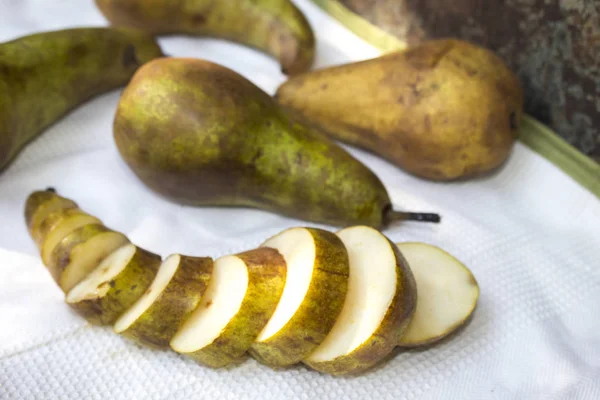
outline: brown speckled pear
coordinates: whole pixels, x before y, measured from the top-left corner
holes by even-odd
[[[139,66],[152,59],[163,55],[158,45],[149,35],[130,29],[94,28],[77,28],[33,34],[0,44],[0,171],[32,140],[40,134],[49,126],[75,107],[93,97],[126,84]]]
[[[365,61],[328,68],[297,76],[284,83],[277,91],[276,97],[280,103],[325,131],[335,139],[364,148],[387,159],[410,173],[427,179],[444,181],[480,175],[499,167],[507,158],[518,136],[523,106],[523,93],[518,79],[498,57],[486,49],[459,40],[439,40],[424,43],[413,48]]]
[[[169,342],[181,325],[200,303],[205,291],[212,272],[213,260],[207,257],[191,257],[181,255],[179,263],[173,276],[156,300],[125,330],[121,334],[137,342],[156,348],[168,348]]]
[[[255,207],[301,219],[340,226],[359,224],[381,227],[395,220],[411,219],[438,220],[440,216],[397,212],[393,210],[386,189],[375,174],[344,150],[318,132],[293,120],[281,110],[269,95],[240,75],[220,65],[196,59],[166,58],[152,61],[138,71],[124,92],[119,103],[114,123],[114,137],[121,156],[137,176],[154,191],[178,203],[206,206],[210,205]]]
[[[153,34],[184,34],[219,37],[257,48],[271,55],[279,60],[283,72],[287,74],[296,74],[309,70],[313,62],[315,47],[315,39],[310,25],[299,9],[289,0],[104,0],[96,0],[97,6],[112,24],[118,26],[126,26],[142,29]]]
[[[276,250],[269,248],[259,248],[232,256],[239,258],[246,265],[248,276],[248,285],[239,309],[212,343],[194,352],[182,353],[185,355],[205,365],[215,368],[223,367],[235,361],[244,355],[269,320],[277,305],[284,287],[286,279],[286,264],[284,259]],[[211,299],[204,299],[202,304],[210,304]]]
[[[135,248],[121,271],[115,276],[100,281],[93,293],[89,293],[83,298],[70,298],[74,291],[67,293],[66,301],[68,305],[89,322],[96,325],[112,325],[122,313],[136,302],[148,288],[152,282],[161,263],[161,257],[130,244],[125,246],[131,246]],[[97,268],[110,268],[111,264],[121,261],[110,257]]]

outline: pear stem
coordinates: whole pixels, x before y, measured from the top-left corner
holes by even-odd
[[[56,189],[52,187],[49,187],[45,189],[45,191],[53,193],[56,193]]]
[[[426,213],[408,212],[404,212],[393,210],[391,210],[387,216],[388,223],[395,221],[416,221],[434,223],[439,223],[441,220],[441,216],[436,213]]]

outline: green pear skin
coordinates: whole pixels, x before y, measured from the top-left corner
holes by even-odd
[[[181,256],[179,267],[166,287],[153,304],[131,325],[120,334],[134,341],[158,349],[168,349],[169,342],[181,325],[200,303],[205,291],[212,272],[213,262],[212,258],[206,257],[199,257]]]
[[[153,34],[186,34],[216,37],[230,40],[259,49],[278,59],[285,74],[297,74],[309,70],[313,62],[315,47],[315,38],[310,25],[304,16],[291,0],[96,0],[97,6],[111,23],[116,26],[127,26],[145,30]]]
[[[267,248],[258,248],[235,255],[245,263],[248,269],[249,285],[239,310],[234,317],[226,326],[214,342],[198,351],[184,355],[212,368],[221,368],[237,360],[245,354],[261,331],[268,322],[277,306],[285,285],[287,268],[285,260],[275,249]]]
[[[153,38],[136,30],[105,28],[76,28],[34,34],[0,44],[0,171],[4,169],[25,146],[61,117],[90,98],[126,84],[140,65],[152,59],[163,55],[160,48]]]
[[[178,203],[202,206],[239,206],[254,207],[300,219],[340,226],[359,224],[380,227],[397,218],[397,212],[393,211],[386,189],[374,173],[321,133],[295,121],[281,109],[269,95],[240,75],[222,66],[198,59],[168,58],[153,61],[140,68],[122,95],[114,122],[114,138],[121,156],[140,180],[156,192]],[[406,219],[403,212],[397,219]]]
[[[137,247],[135,252],[131,259],[124,269],[119,274],[109,281],[104,283],[106,288],[106,292],[96,297],[85,299],[75,303],[67,303],[70,307],[92,324],[97,325],[112,325],[122,313],[130,307],[141,297],[151,284],[161,263],[161,257],[157,255]]]
[[[48,216],[57,211],[69,209],[78,208],[78,205],[73,201],[58,195],[52,187],[45,190],[36,191],[29,195],[26,201],[24,212],[24,216],[27,228],[30,234],[36,243],[41,242],[40,233],[40,226]]]

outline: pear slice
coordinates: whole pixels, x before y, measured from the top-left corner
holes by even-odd
[[[146,251],[132,244],[126,244],[115,251],[106,258],[86,277],[66,294],[66,303],[89,322],[98,325],[113,324],[122,313],[131,306],[141,297],[151,284],[161,263],[161,257],[155,254]]]
[[[107,257],[116,250],[130,241],[121,233],[113,231],[100,224],[90,224],[79,228],[70,233],[55,246],[46,265],[48,269],[63,291],[67,293],[93,270]]]
[[[258,361],[272,367],[282,367],[299,362],[315,350],[329,333],[342,309],[348,286],[349,265],[347,252],[341,240],[334,234],[325,230],[309,228],[292,228],[284,231],[266,241],[262,246],[277,249],[283,256],[287,265],[286,285],[274,313],[251,347],[250,352]]]
[[[41,223],[51,214],[57,211],[75,208],[78,208],[77,204],[73,201],[62,197],[56,194],[52,189],[50,189],[43,191],[37,191],[28,196],[25,207],[25,219],[29,232],[35,243],[39,243],[43,239],[39,237]]]
[[[103,224],[98,218],[92,216],[77,208],[70,209],[62,209],[48,215],[41,224],[39,229],[35,236],[39,239],[36,243],[41,252],[42,260],[45,265],[49,265],[52,252],[59,243],[61,241],[72,232],[86,225],[93,224]]]
[[[276,250],[269,248],[260,248],[239,254],[222,257],[215,261],[212,276],[201,304],[185,322],[170,342],[171,349],[210,367],[217,368],[225,366],[241,357],[248,349],[269,320],[278,303],[285,284],[286,276],[286,267],[285,260]]]
[[[158,348],[167,348],[170,341],[181,325],[199,305],[208,285],[213,267],[213,259],[204,257],[191,257],[174,254],[166,258],[160,266],[155,278],[148,289],[134,304],[121,315],[114,325],[114,331],[143,344]]]
[[[413,347],[431,344],[445,337],[455,331],[467,321],[475,309],[478,301],[480,291],[478,284],[470,270],[459,261],[451,255],[439,248],[425,243],[399,243],[398,247],[409,263],[414,274],[418,290],[418,299],[415,314],[408,328],[398,343],[404,347]]]
[[[355,373],[366,369],[374,365],[389,354],[396,346],[413,315],[417,299],[416,283],[408,264],[395,245],[377,230],[364,226],[356,226],[341,230],[337,234],[347,248],[350,262],[350,276],[347,296],[343,309],[332,330],[318,348],[303,361],[315,370],[336,375]]]

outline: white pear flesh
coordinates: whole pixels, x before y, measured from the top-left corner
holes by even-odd
[[[255,340],[249,353],[260,362],[274,368],[285,367],[302,361],[320,345],[333,327],[343,307],[347,291],[349,269],[348,254],[342,241],[334,233],[320,229],[299,227],[288,229],[267,240],[261,247],[275,249],[283,256],[287,266],[287,276],[281,297],[271,318]]]
[[[121,333],[128,329],[145,311],[149,309],[165,289],[171,280],[178,268],[180,263],[180,255],[171,255],[161,264],[155,278],[150,286],[143,296],[116,321],[113,328],[116,333]]]
[[[416,298],[416,286],[408,264],[402,257],[395,247],[381,232],[367,226],[355,226],[343,230],[337,233],[348,251],[350,268],[348,291],[342,311],[333,328],[319,347],[304,360],[306,364],[319,371],[337,375],[353,373],[369,368],[387,356],[393,350],[414,313]]]
[[[170,343],[172,349],[179,353],[189,353],[198,351],[214,342],[223,330],[238,312],[244,299],[248,286],[248,271],[244,262],[236,256],[227,256],[215,260],[212,274],[201,304],[185,322]]]
[[[60,281],[60,287],[67,293],[77,284],[88,275],[107,257],[129,241],[126,236],[118,232],[108,231],[97,235],[82,243],[72,248],[67,266],[65,264]]]
[[[454,257],[438,247],[423,243],[398,243],[400,250],[407,260],[414,274],[418,289],[418,299],[415,314],[407,330],[400,340],[399,345],[405,347],[413,347],[431,344],[451,334],[464,324],[474,312],[480,293],[478,283],[469,269]]]
[[[51,262],[51,256],[53,251],[64,238],[74,231],[87,225],[96,224],[101,224],[100,220],[92,216],[85,214],[76,214],[64,218],[63,220],[59,220],[49,231],[44,237],[41,247],[41,257],[45,265],[49,265]]]
[[[286,261],[287,267],[287,271],[286,284],[278,304],[274,313],[269,321],[257,338],[257,342],[265,341],[281,330],[294,315],[303,302],[309,288],[313,274],[316,251],[314,240],[310,232],[304,229],[290,229],[283,235],[278,235],[265,242],[262,246],[276,249],[282,254]]]
[[[68,293],[65,299],[67,303],[78,303],[82,301],[96,299],[104,296],[110,288],[109,282],[121,273],[131,260],[136,251],[135,245],[129,244],[120,248],[104,259],[100,265],[70,291]]]

